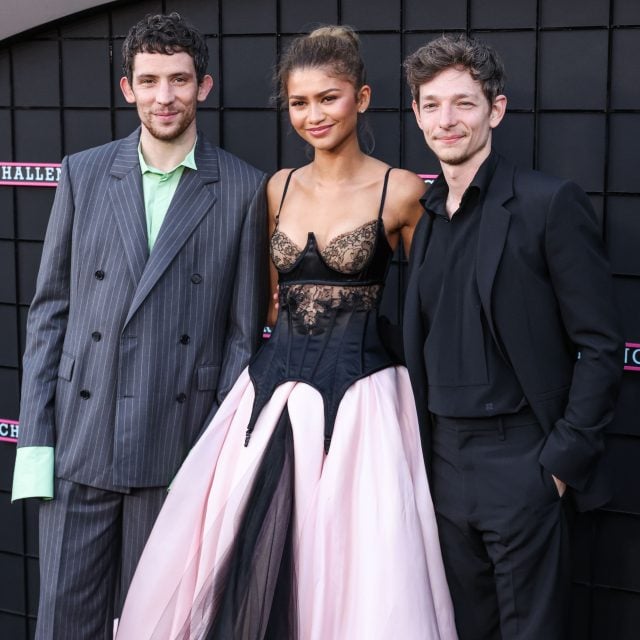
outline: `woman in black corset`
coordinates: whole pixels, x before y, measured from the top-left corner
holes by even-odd
[[[289,112],[292,127],[314,150],[313,160],[302,168],[278,171],[268,185],[271,232],[270,248],[278,306],[273,333],[235,385],[177,476],[142,558],[125,605],[117,640],[200,638],[227,640],[389,640],[448,640],[456,637],[452,611],[441,559],[435,520],[422,457],[417,421],[407,372],[387,351],[378,333],[377,310],[393,250],[401,238],[408,252],[413,230],[423,210],[419,201],[426,187],[414,173],[391,168],[361,151],[357,133],[359,120],[370,101],[356,34],[346,27],[324,27],[294,41],[277,70],[280,95]]]

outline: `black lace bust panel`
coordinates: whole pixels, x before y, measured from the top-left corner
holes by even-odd
[[[376,307],[381,290],[381,283],[360,284],[351,282],[342,282],[338,284],[329,284],[314,282],[305,282],[289,283],[281,281],[279,289],[279,303],[281,307],[287,307],[292,315],[300,321],[308,332],[312,332],[317,325],[319,318],[335,310],[370,310]],[[338,274],[351,275],[361,272],[371,260],[375,250],[378,233],[379,221],[375,219],[365,223],[354,230],[343,233],[332,239],[323,250],[316,249],[317,253],[326,266]],[[272,259],[277,269],[281,272],[291,271],[315,242],[315,237],[310,233],[306,248],[301,249],[283,232],[276,230],[271,239],[270,250]]]
[[[361,270],[367,263],[373,253],[376,243],[378,220],[374,219],[367,222],[353,230],[340,234],[332,239],[323,250],[318,250],[325,263],[334,270],[341,273],[352,274]],[[277,228],[271,239],[270,251],[273,262],[279,271],[286,271],[291,269],[307,248],[301,249],[284,233]]]

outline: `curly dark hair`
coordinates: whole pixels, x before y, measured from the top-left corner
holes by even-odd
[[[456,35],[443,35],[429,42],[407,57],[403,64],[407,80],[415,101],[419,100],[419,90],[421,85],[431,80],[442,71],[451,68],[467,69],[473,78],[481,84],[483,92],[490,104],[504,91],[505,73],[503,64],[498,54],[492,47],[481,41],[462,34]]]
[[[186,21],[176,11],[166,15],[148,15],[130,29],[122,46],[123,72],[131,83],[132,79],[134,56],[139,53],[152,53],[171,54],[179,52],[186,52],[193,58],[198,84],[202,81],[207,71],[209,55],[207,47],[202,34]]]

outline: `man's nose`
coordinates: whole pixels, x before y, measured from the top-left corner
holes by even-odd
[[[170,104],[173,100],[173,89],[170,82],[167,81],[163,81],[159,83],[156,95],[156,102],[163,104]]]
[[[440,106],[439,119],[439,123],[442,128],[446,128],[450,127],[454,124],[456,120],[454,107],[451,105],[444,104]]]

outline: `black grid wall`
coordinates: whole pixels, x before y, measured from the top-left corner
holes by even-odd
[[[138,124],[135,111],[123,101],[119,88],[121,43],[129,27],[145,14],[177,10],[199,27],[208,40],[215,88],[199,113],[200,128],[214,141],[266,171],[306,162],[305,149],[288,127],[287,116],[272,100],[271,72],[279,54],[296,35],[324,23],[349,23],[360,33],[374,99],[367,117],[375,138],[374,155],[394,165],[425,173],[437,173],[438,167],[415,123],[399,66],[405,55],[444,31],[467,31],[495,45],[507,66],[509,113],[494,135],[496,148],[517,163],[576,180],[589,193],[600,217],[615,276],[615,285],[627,343],[627,369],[616,418],[609,430],[607,458],[615,486],[615,498],[606,509],[576,519],[574,539],[574,603],[572,640],[636,639],[640,623],[640,349],[640,275],[640,184],[636,176],[640,135],[640,8],[638,0],[385,0],[326,0],[310,3],[293,0],[144,0],[112,3],[0,43],[0,162],[59,162],[64,155],[126,135]],[[17,420],[26,314],[32,295],[54,189],[0,186],[0,419]],[[0,637],[15,640],[32,637],[37,607],[37,504],[9,504],[15,445],[0,441]],[[385,301],[387,313],[399,320],[405,262],[399,257],[394,264]]]

